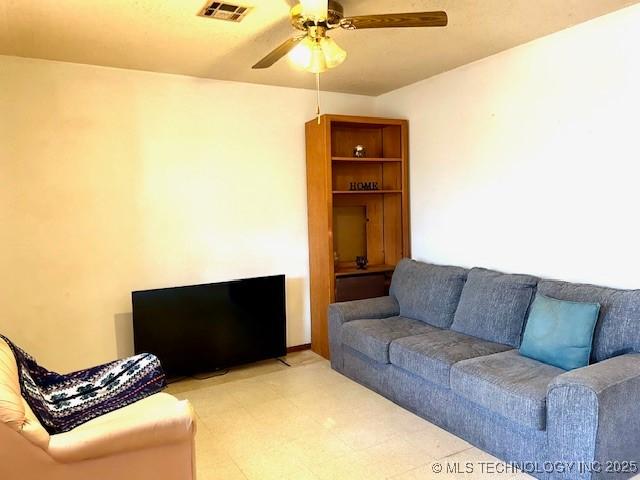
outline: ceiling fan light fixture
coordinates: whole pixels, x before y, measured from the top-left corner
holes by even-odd
[[[326,57],[320,41],[315,40],[311,53],[311,61],[309,66],[306,70],[312,73],[323,73],[329,68],[327,64]]]
[[[306,36],[289,54],[289,58],[297,68],[313,73],[322,73],[341,64],[346,58],[347,54],[333,39],[326,37],[315,39]]]
[[[292,64],[299,69],[303,70],[307,70],[311,64],[313,47],[315,42],[309,37],[306,37],[289,52],[288,57]]]
[[[347,56],[347,52],[338,45],[331,37],[326,37],[322,39],[321,38],[320,42],[324,55],[327,68],[331,69],[336,67],[343,63]]]

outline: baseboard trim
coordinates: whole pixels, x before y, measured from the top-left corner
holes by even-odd
[[[308,344],[304,344],[288,347],[287,348],[287,353],[290,353],[302,351],[311,349],[311,345],[309,342]]]

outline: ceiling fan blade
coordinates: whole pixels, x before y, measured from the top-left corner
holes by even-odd
[[[293,49],[304,37],[303,35],[299,37],[289,38],[254,65],[253,65],[252,69],[263,69],[268,68],[278,61]]]
[[[406,27],[442,27],[448,25],[448,18],[446,12],[442,11],[435,11],[431,12],[422,12],[358,16],[345,18],[340,21],[340,27],[347,29],[391,28]]]

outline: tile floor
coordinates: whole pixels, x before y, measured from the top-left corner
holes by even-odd
[[[501,479],[505,480],[531,478],[522,473],[511,472],[496,474],[481,471],[483,463],[497,460],[460,439],[412,414],[377,394],[333,371],[327,361],[309,351],[288,355],[287,360],[292,366],[288,367],[276,361],[268,361],[234,369],[226,375],[205,380],[186,380],[169,385],[169,393],[192,401],[198,417],[198,431],[196,440],[198,480],[360,480],[392,479],[397,480]],[[439,465],[458,465],[466,471],[469,461],[474,473],[457,474],[435,473]]]

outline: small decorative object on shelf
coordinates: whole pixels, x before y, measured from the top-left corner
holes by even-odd
[[[358,269],[366,269],[368,264],[368,261],[366,256],[356,256],[356,264]]]
[[[378,182],[372,182],[350,182],[349,187],[349,191],[374,191],[379,190]]]
[[[364,146],[359,144],[354,147],[353,152],[354,157],[359,158],[364,158],[366,153],[365,148]]]

